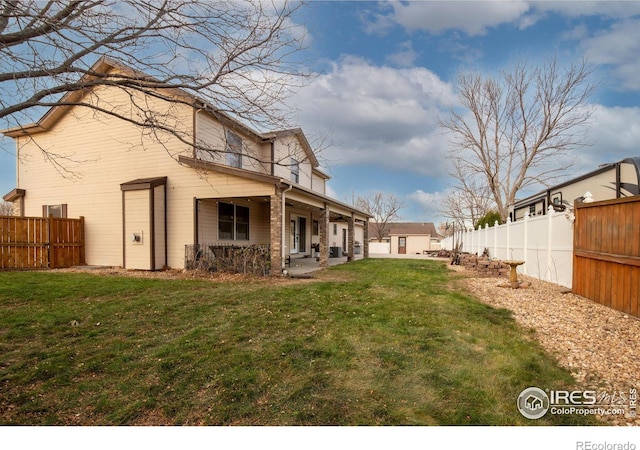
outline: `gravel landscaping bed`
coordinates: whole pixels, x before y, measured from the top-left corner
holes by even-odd
[[[470,292],[480,300],[493,306],[511,310],[516,321],[523,326],[534,329],[536,337],[544,348],[556,357],[560,364],[572,372],[576,380],[576,390],[596,390],[599,396],[612,395],[611,404],[622,402],[628,404],[630,389],[640,389],[640,320],[571,293],[567,288],[521,275],[520,280],[531,284],[528,289],[511,289],[506,278],[480,278],[473,272],[466,271],[462,266],[448,266],[466,276],[461,281]],[[605,423],[616,425],[640,425],[640,418],[627,414],[623,416],[605,416],[601,418]],[[538,386],[544,389],[553,387]]]

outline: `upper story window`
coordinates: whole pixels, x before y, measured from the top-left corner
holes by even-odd
[[[227,143],[226,148],[226,161],[229,166],[238,168],[242,168],[242,140],[239,136],[232,132],[226,129],[226,139]]]
[[[299,174],[300,166],[299,162],[295,159],[291,157],[291,181],[296,182],[294,183],[299,183]]]

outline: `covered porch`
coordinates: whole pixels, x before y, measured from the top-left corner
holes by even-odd
[[[259,266],[259,270],[274,275],[280,275],[285,269],[289,273],[315,267],[326,267],[335,263],[368,257],[368,215],[352,207],[317,193],[292,184],[281,183],[274,186],[274,194],[259,196],[194,198],[194,249],[199,255],[191,254],[194,259],[205,257],[212,258],[226,253],[243,254],[245,259],[239,264],[256,264],[256,258],[263,258],[264,269]]]

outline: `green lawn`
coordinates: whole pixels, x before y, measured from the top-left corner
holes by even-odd
[[[355,425],[446,424],[525,425],[590,424],[593,419],[574,416],[549,416],[533,422],[522,417],[515,408],[518,394],[529,385],[558,390],[570,386],[574,380],[533,340],[531,332],[518,326],[507,311],[485,306],[456,287],[456,275],[439,262],[371,259],[328,269],[311,281],[285,282],[246,279],[233,281],[155,279],[54,272],[0,272],[0,424],[86,424]]]

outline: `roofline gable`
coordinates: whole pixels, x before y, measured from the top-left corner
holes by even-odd
[[[250,136],[259,142],[270,142],[282,137],[294,135],[297,139],[315,170],[320,165],[313,150],[301,128],[296,128],[266,132],[262,133],[255,130],[196,96],[182,89],[164,86],[152,77],[140,71],[134,69],[112,58],[102,56],[80,79],[77,85],[90,84],[85,88],[69,91],[63,95],[56,105],[50,107],[38,121],[34,123],[14,127],[0,131],[6,136],[15,138],[44,132],[49,130],[65,115],[75,106],[88,91],[97,86],[90,83],[101,75],[105,76],[114,69],[120,71],[133,79],[142,80],[150,84],[147,88],[153,88],[153,83],[158,82],[157,89],[168,90],[178,97],[187,98],[187,103],[196,111],[200,110],[205,111],[226,126]]]
[[[296,137],[300,143],[302,148],[309,159],[314,169],[319,168],[319,163],[315,154],[302,129],[298,127],[290,129],[273,131],[262,134],[264,140],[269,141],[275,141],[276,139],[285,137],[292,136]]]

